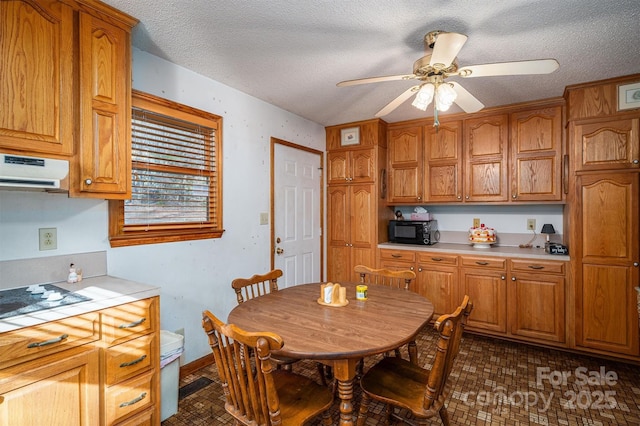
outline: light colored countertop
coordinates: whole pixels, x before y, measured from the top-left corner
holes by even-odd
[[[570,261],[569,255],[552,255],[544,252],[543,248],[523,248],[508,246],[493,246],[489,248],[478,248],[474,247],[469,244],[439,243],[430,246],[395,243],[391,243],[387,242],[378,244],[378,248],[385,249],[404,250],[415,251],[448,253],[464,255],[476,255],[505,257],[529,259],[540,259],[560,261]]]
[[[40,324],[111,307],[159,295],[161,288],[104,275],[85,279],[78,283],[56,282],[52,284],[64,289],[92,299],[93,300],[43,310],[23,315],[16,316],[0,320],[0,333]]]

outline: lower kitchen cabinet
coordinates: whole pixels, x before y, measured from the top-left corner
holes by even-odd
[[[440,315],[452,313],[461,302],[462,296],[457,294],[458,276],[458,257],[453,255],[422,253],[418,253],[417,257],[416,280],[414,291],[430,300],[434,306],[434,312],[433,319],[436,320]]]
[[[156,425],[160,423],[159,300],[156,296],[80,315],[0,334],[0,425],[54,425],[67,426]]]
[[[99,392],[99,351],[94,348],[79,347],[32,361],[23,363],[0,371],[0,424],[5,425],[94,426],[100,415]]]
[[[506,259],[499,258],[463,257],[460,258],[462,266],[461,270],[460,291],[463,296],[468,295],[473,303],[473,310],[468,319],[467,324],[467,330],[487,331],[501,333],[507,332],[507,303],[506,280]]]

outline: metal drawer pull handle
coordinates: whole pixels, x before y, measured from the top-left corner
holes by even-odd
[[[146,354],[139,357],[139,358],[129,362],[122,363],[119,367],[123,368],[126,367],[134,365],[146,359],[147,355]]]
[[[490,262],[486,262],[476,261],[475,263],[479,265],[488,265],[489,263]]]
[[[128,324],[121,324],[118,328],[122,329],[127,328],[132,328],[137,326],[141,324],[146,321],[146,318],[143,318],[139,320]]]
[[[60,336],[60,337],[49,340],[42,342],[36,343],[32,343],[27,346],[29,348],[41,347],[49,345],[60,342],[63,340],[67,339],[69,337],[68,334],[64,334]]]
[[[399,258],[403,256],[402,255],[396,254],[392,254],[391,256],[395,258]]]
[[[538,265],[529,265],[528,267],[532,269],[539,270],[544,269],[544,266]]]
[[[436,261],[438,262],[444,260],[441,258],[436,258],[432,257],[431,260]]]
[[[145,392],[143,392],[140,396],[130,401],[121,403],[119,406],[121,408],[133,405],[141,401],[145,398],[146,398],[147,393]]]

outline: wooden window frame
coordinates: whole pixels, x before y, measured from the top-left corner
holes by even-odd
[[[132,108],[141,109],[190,123],[197,124],[215,129],[216,136],[214,149],[215,153],[213,166],[215,177],[212,181],[210,193],[216,198],[209,202],[209,221],[201,223],[167,223],[151,225],[144,227],[138,226],[128,226],[124,224],[125,204],[124,200],[109,200],[109,239],[111,247],[115,247],[206,239],[220,238],[224,231],[222,224],[222,117],[149,94],[132,90]]]

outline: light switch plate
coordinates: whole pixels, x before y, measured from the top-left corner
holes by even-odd
[[[260,215],[260,225],[267,225],[269,222],[269,214],[266,212],[261,212]]]

